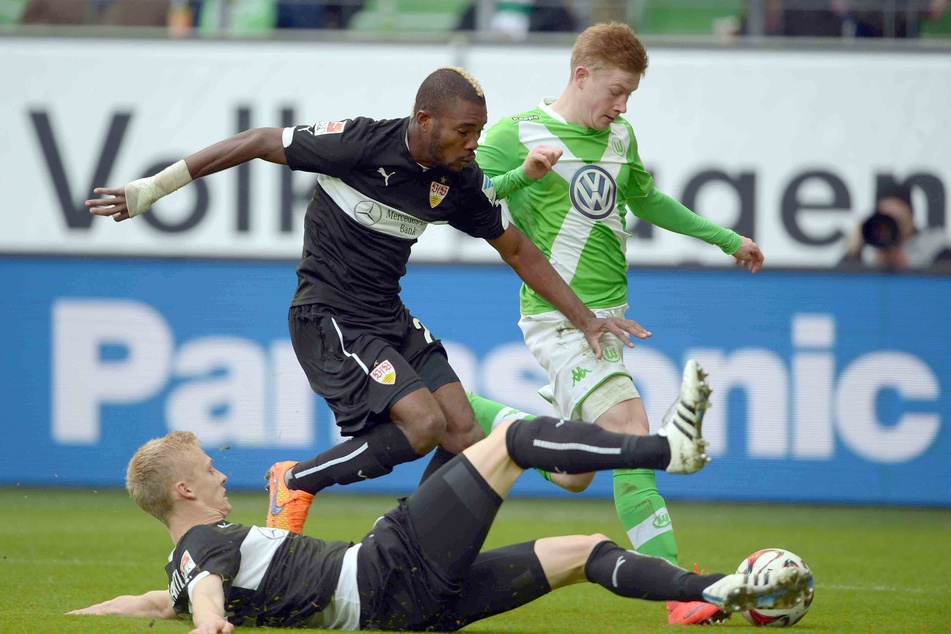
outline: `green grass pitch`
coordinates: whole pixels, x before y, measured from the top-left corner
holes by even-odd
[[[696,562],[706,570],[732,571],[750,552],[767,547],[783,547],[797,553],[812,567],[816,578],[816,598],[808,615],[794,628],[802,632],[951,632],[951,510],[855,508],[766,505],[695,504],[675,501],[669,504],[676,527],[683,565]],[[66,617],[64,612],[122,594],[164,588],[164,564],[173,544],[163,526],[139,510],[123,491],[0,489],[0,633],[182,633],[190,631],[190,622],[106,617]],[[663,604],[621,599],[592,584],[563,589],[523,608],[470,626],[466,631],[508,633],[570,633],[671,632]],[[489,538],[488,547],[549,535],[602,532],[623,544],[625,539],[609,500],[516,500],[507,501]],[[307,532],[329,539],[359,539],[380,514],[392,506],[392,498],[324,493],[312,513]],[[232,521],[262,524],[267,494],[232,493]],[[720,628],[740,632],[752,627],[737,614]]]

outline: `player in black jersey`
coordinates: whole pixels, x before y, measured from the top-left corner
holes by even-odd
[[[700,434],[704,386],[696,381],[682,388],[680,404],[656,436],[619,435],[588,424],[547,418],[505,421],[487,438],[464,450],[378,521],[360,543],[328,542],[280,529],[235,525],[226,520],[231,508],[224,486],[227,477],[216,469],[191,432],[174,432],[141,446],[128,465],[127,486],[134,501],[167,526],[175,545],[166,567],[169,590],[122,597],[72,612],[165,618],[191,613],[197,634],[227,632],[240,624],[353,630],[454,631],[474,621],[517,608],[555,589],[589,580],[620,596],[652,600],[704,600],[728,612],[759,608],[789,607],[803,601],[813,589],[809,571],[793,567],[770,575],[695,574],[657,558],[622,549],[602,534],[549,537],[480,553],[495,516],[514,482],[528,466],[569,473],[620,468],[666,469],[670,473],[693,473],[706,465],[705,443]]]
[[[91,212],[120,221],[146,212],[156,200],[200,178],[257,158],[320,174],[305,219],[303,256],[297,268],[298,284],[288,316],[293,347],[314,391],[326,399],[343,434],[352,438],[303,463],[280,462],[269,470],[271,501],[266,524],[301,533],[314,493],[335,483],[344,484],[388,474],[395,466],[437,450],[422,479],[484,435],[440,341],[403,304],[398,293],[411,248],[429,224],[448,224],[472,236],[486,239],[526,283],[581,328],[593,350],[600,356],[600,336],[611,333],[631,345],[629,335],[644,338],[648,333],[635,322],[617,318],[599,318],[583,304],[528,238],[502,217],[491,183],[474,162],[475,150],[487,117],[485,99],[477,82],[459,68],[441,68],[429,75],[419,88],[411,117],[390,120],[352,119],[286,128],[260,128],[247,131],[197,152],[157,174],[118,188],[97,188],[93,192],[107,197],[85,201]],[[520,168],[529,183],[549,172],[561,151],[543,145],[530,153]]]

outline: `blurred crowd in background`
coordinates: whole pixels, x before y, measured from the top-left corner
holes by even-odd
[[[471,31],[493,39],[521,40],[535,33],[575,33],[594,23],[613,20],[629,23],[641,34],[741,36],[787,36],[865,38],[951,38],[950,0],[313,0],[0,0],[0,24],[128,26],[166,28],[177,38],[197,34],[243,34],[268,33],[276,29],[314,29],[374,32],[432,32]]]

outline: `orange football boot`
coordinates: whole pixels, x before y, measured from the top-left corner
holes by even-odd
[[[267,527],[284,529],[298,534],[302,533],[309,509],[315,495],[302,491],[289,489],[285,483],[285,473],[299,463],[295,461],[284,461],[273,464],[267,474],[270,501],[266,521]]]
[[[704,625],[718,623],[723,621],[729,616],[715,605],[700,601],[681,602],[677,601],[667,601],[668,620],[669,624],[690,625]],[[695,573],[702,574],[696,563],[694,569]]]

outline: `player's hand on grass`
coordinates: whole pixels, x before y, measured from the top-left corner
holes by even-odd
[[[66,613],[68,615],[102,615],[125,616],[133,616],[138,615],[141,602],[140,597],[129,595],[124,595],[84,608],[71,611]]]
[[[113,599],[87,607],[70,611],[65,614],[69,615],[115,615],[116,613],[111,605],[119,599]]]
[[[549,173],[563,154],[562,150],[551,146],[543,145],[537,145],[530,150],[522,166],[523,170],[528,178],[533,180],[537,180]]]
[[[609,333],[614,335],[628,347],[635,347],[630,338],[632,336],[642,340],[650,337],[652,333],[633,320],[614,317],[600,318],[595,316],[585,324],[582,330],[596,357],[601,360],[601,344],[600,340],[602,336]]]
[[[747,237],[741,236],[741,246],[733,255],[737,265],[749,269],[751,273],[756,273],[761,269],[765,258],[757,244]]]
[[[143,617],[162,619],[174,618],[175,615],[170,596],[167,590],[155,590],[139,595],[124,595],[84,608],[71,611],[66,614],[71,615],[105,615]]]
[[[233,624],[232,624],[222,617],[214,617],[214,618],[204,620],[201,625],[198,626],[193,629],[190,634],[209,634],[228,633],[233,632],[235,628]]]

